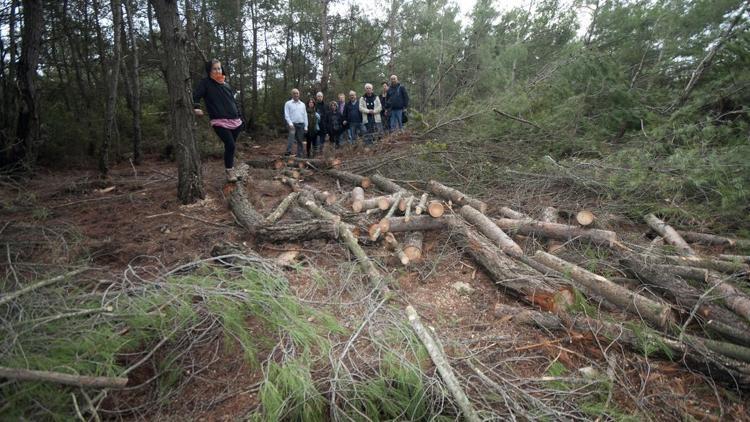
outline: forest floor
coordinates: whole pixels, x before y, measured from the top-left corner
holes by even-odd
[[[176,199],[176,169],[173,162],[149,156],[137,169],[125,162],[114,166],[109,180],[101,182],[93,170],[41,171],[21,189],[4,187],[1,195],[23,205],[3,211],[0,239],[6,245],[4,272],[31,273],[42,267],[86,257],[94,269],[85,276],[92,286],[103,280],[119,280],[129,268],[154,264],[166,270],[209,257],[213,246],[226,241],[280,263],[293,293],[306,303],[330,313],[347,329],[354,331],[367,316],[368,308],[346,304],[359,303],[367,292],[346,284],[361,283],[346,247],[334,241],[316,240],[290,244],[261,244],[236,223],[225,198],[225,177],[219,157],[204,159],[205,200],[184,206]],[[494,311],[498,304],[522,305],[499,290],[475,263],[449,243],[450,231],[425,232],[422,262],[404,267],[380,244],[365,244],[365,251],[393,281],[394,298],[386,306],[397,314],[411,304],[439,336],[458,371],[468,373],[463,379],[476,379],[462,362],[470,356],[494,373],[507,374],[507,388],[516,388],[542,400],[555,395],[561,409],[591,408],[561,415],[567,419],[572,414],[619,419],[631,415],[659,420],[750,420],[748,396],[715,384],[710,378],[689,371],[676,362],[634,353],[614,343],[602,344],[588,335],[547,331],[517,324]],[[234,420],[246,417],[259,407],[258,385],[264,378],[263,368],[247,364],[238,351],[209,344],[204,346],[206,368],[166,402],[138,407],[149,400],[151,390],[110,396],[101,407],[104,414],[117,408],[125,419],[172,420]],[[252,168],[245,182],[257,211],[267,216],[292,190],[276,179],[277,170]],[[243,143],[238,153],[238,163],[247,158],[280,158],[285,141]],[[394,151],[408,151],[410,139],[405,136],[369,151],[345,149],[335,154],[345,162]],[[349,191],[352,186],[341,186],[325,174],[314,172],[304,178],[304,183],[331,192]],[[644,241],[645,225],[623,223],[616,227],[619,234]],[[499,196],[487,194],[490,216],[504,203]],[[586,381],[591,371],[598,372],[597,380],[606,379],[605,388]],[[44,245],[44,240],[60,236],[65,247]],[[460,291],[452,286],[457,280],[469,284],[474,291]],[[273,347],[263,346],[258,354],[273,360]],[[263,331],[263,327],[250,319],[247,330]],[[147,371],[137,371],[131,376],[137,380],[152,375]],[[531,198],[526,208],[542,208],[544,203],[534,204]],[[468,386],[469,396],[480,393],[476,386]],[[434,375],[435,368],[428,364],[424,370]],[[274,337],[275,332],[253,333]]]

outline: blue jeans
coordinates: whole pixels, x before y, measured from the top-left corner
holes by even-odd
[[[286,152],[287,155],[291,155],[292,145],[296,142],[296,157],[302,158],[304,154],[304,146],[303,142],[305,134],[304,131],[305,123],[295,123],[292,128],[289,129]]]
[[[357,138],[365,133],[365,126],[361,123],[350,123],[347,129],[348,139],[350,144],[353,145],[356,143]]]
[[[403,129],[403,125],[402,121],[403,115],[403,109],[391,109],[390,114],[389,123],[391,131],[399,130]]]

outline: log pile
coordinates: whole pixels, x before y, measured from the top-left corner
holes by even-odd
[[[362,246],[382,247],[407,269],[423,262],[430,249],[425,247],[426,240],[444,235],[479,266],[498,288],[531,308],[500,307],[498,312],[511,315],[520,322],[536,325],[547,330],[571,329],[598,337],[613,339],[641,351],[645,340],[662,344],[668,353],[679,353],[685,365],[750,387],[750,296],[746,293],[747,277],[750,272],[750,257],[740,254],[706,254],[698,245],[708,245],[722,250],[747,246],[747,241],[691,231],[677,230],[653,214],[644,215],[644,223],[667,244],[660,246],[654,242],[647,248],[632,248],[623,244],[615,231],[607,230],[591,210],[566,211],[570,224],[558,223],[558,209],[546,206],[538,216],[503,206],[492,214],[487,203],[433,180],[424,184],[425,191],[410,190],[379,174],[360,175],[337,169],[339,163],[328,161],[292,160],[292,165],[303,163],[314,172],[335,181],[341,195],[316,188],[285,167],[278,169],[278,179],[292,191],[267,217],[261,216],[252,205],[242,182],[229,191],[229,204],[239,224],[261,242],[287,242],[317,239],[335,240],[347,248],[370,283],[386,292],[388,282]],[[567,245],[581,243],[607,249],[613,260],[607,264],[618,274],[606,276],[571,259]],[[597,315],[578,315],[578,297],[603,304],[605,309],[620,311],[621,317],[635,321],[649,331],[646,339],[632,328]],[[296,207],[315,217],[306,221],[284,221],[285,212]],[[266,168],[277,167],[276,161],[257,161],[254,165]]]

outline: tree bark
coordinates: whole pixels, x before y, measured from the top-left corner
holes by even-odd
[[[523,213],[519,212],[507,207],[501,207],[499,210],[500,215],[510,219],[522,220],[526,220],[531,219],[529,216]]]
[[[21,53],[18,65],[17,83],[20,94],[19,101],[18,122],[16,126],[16,147],[11,150],[9,164],[15,164],[20,163],[29,168],[35,164],[41,139],[39,100],[39,95],[37,91],[37,71],[41,49],[41,38],[44,27],[43,5],[41,0],[23,0],[23,26],[21,38]]]
[[[613,231],[594,229],[587,229],[579,227],[555,223],[549,223],[528,219],[518,220],[502,218],[504,219],[493,219],[494,223],[503,230],[513,231],[525,236],[537,236],[555,240],[566,241],[577,239],[587,240],[594,244],[606,246],[612,246],[617,240],[617,235]]]
[[[464,205],[460,210],[460,214],[466,221],[470,223],[489,239],[493,241],[501,250],[510,256],[515,257],[523,255],[523,251],[520,246],[513,241],[506,233],[491,220],[479,211],[468,205]]]
[[[665,256],[661,258],[670,263],[678,265],[684,265],[693,267],[709,269],[728,274],[745,275],[746,277],[750,270],[750,266],[742,263],[706,258],[691,256]]]
[[[674,246],[681,255],[690,256],[696,255],[696,253],[674,229],[663,221],[659,219],[653,214],[647,214],[645,219],[649,226],[660,235],[670,244]]]
[[[403,249],[405,254],[411,262],[416,262],[421,261],[422,257],[423,236],[423,232],[419,231],[412,232],[407,232],[403,244]]]
[[[677,231],[683,238],[686,242],[711,246],[715,246],[734,247],[738,245],[738,240],[716,235],[689,231],[677,230]]]
[[[573,295],[571,291],[551,284],[537,271],[521,263],[515,261],[503,253],[489,240],[471,228],[464,222],[458,219],[453,219],[450,225],[452,232],[451,238],[482,267],[493,282],[506,292],[527,302],[532,303],[547,311],[559,311],[565,309],[573,303]]]
[[[65,373],[48,371],[31,370],[18,368],[12,368],[0,366],[0,378],[5,378],[20,381],[43,382],[49,382],[85,388],[96,388],[121,389],[125,387],[128,382],[128,378],[103,377],[74,375]]]
[[[556,208],[552,207],[545,207],[540,217],[540,220],[545,223],[557,224],[558,218],[558,212]],[[546,248],[548,252],[553,253],[561,249],[564,246],[559,242],[550,238],[546,243]],[[498,226],[503,227],[498,224]]]
[[[428,194],[424,192],[421,196],[417,206],[415,208],[415,215],[421,215],[423,211],[427,209],[427,204]]]
[[[141,116],[142,112],[141,99],[141,82],[139,73],[140,63],[140,55],[135,31],[134,16],[136,9],[135,5],[133,4],[134,0],[125,0],[125,4],[127,13],[127,31],[131,56],[129,72],[124,73],[129,80],[129,88],[128,93],[130,100],[129,102],[132,114],[133,138],[133,162],[136,166],[142,163],[142,135]]]
[[[548,330],[569,330],[571,327],[583,333],[590,333],[608,340],[615,339],[641,354],[646,350],[654,350],[661,354],[667,353],[667,357],[682,363],[691,369],[698,370],[714,378],[721,379],[733,387],[739,385],[745,387],[750,386],[750,365],[722,355],[707,348],[700,339],[693,337],[694,343],[685,343],[645,330],[637,332],[625,325],[582,316],[570,316],[564,313],[554,314],[546,313],[505,305],[498,305],[495,310],[496,314],[500,316],[510,316],[513,321],[530,325],[535,325]]]
[[[288,242],[294,242],[317,239],[337,239],[338,237],[336,222],[329,219],[315,219],[302,222],[295,222],[280,224],[265,225],[257,227],[256,236],[257,240],[277,243]]]
[[[428,182],[428,189],[434,194],[447,200],[451,200],[454,204],[462,206],[465,205],[469,205],[483,214],[487,212],[487,204],[476,199],[470,197],[455,189],[443,185],[436,181],[432,180]]]
[[[405,189],[400,186],[389,179],[379,174],[375,174],[370,177],[371,182],[379,189],[384,192],[393,194],[399,192],[405,191]]]
[[[321,13],[320,28],[322,39],[322,54],[321,59],[322,63],[321,86],[321,92],[327,93],[328,85],[331,71],[330,71],[332,59],[331,48],[330,34],[328,22],[328,7],[331,0],[320,0],[322,7]]]
[[[613,304],[639,317],[643,318],[661,329],[670,329],[675,320],[672,309],[669,305],[649,299],[612,282],[604,277],[590,272],[576,265],[539,250],[534,256],[534,259],[551,268],[570,277],[588,296],[595,295],[604,298]]]
[[[379,224],[383,232],[397,232],[420,231],[427,231],[444,230],[450,228],[449,224],[454,220],[454,217],[450,216],[435,218],[425,215],[412,217],[409,222],[406,222],[404,217],[395,217],[385,218],[380,221]]]
[[[364,189],[368,189],[372,184],[372,183],[369,177],[363,176],[349,172],[344,171],[340,170],[327,170],[326,173],[330,176],[347,182],[353,185],[362,187]]]
[[[353,211],[357,213],[361,212],[363,210],[364,194],[364,189],[358,186],[352,190],[351,195],[351,206]]]
[[[112,55],[106,70],[107,74],[106,79],[108,84],[107,89],[107,98],[105,116],[105,131],[99,157],[99,168],[100,174],[103,178],[107,177],[109,170],[109,156],[111,147],[114,143],[117,129],[116,125],[117,99],[121,60],[121,42],[122,10],[120,0],[111,0],[110,3],[112,15],[112,24],[114,36],[112,50]]]
[[[171,133],[174,141],[178,167],[178,198],[184,204],[189,204],[205,197],[201,168],[201,162],[194,132],[194,118],[193,114],[190,81],[186,51],[187,38],[178,14],[177,2],[172,0],[149,0],[153,6],[161,32],[162,47],[164,51],[162,63],[166,71],[167,86],[169,95]]]
[[[231,190],[229,194],[229,204],[232,212],[241,226],[249,232],[254,234],[257,228],[264,220],[261,214],[257,212],[249,200],[243,183],[241,181],[233,184],[228,184],[228,188]]]
[[[411,306],[407,306],[406,311],[409,322],[417,335],[427,350],[443,381],[453,396],[462,412],[462,415],[465,420],[471,422],[479,422],[480,418],[471,405],[470,401],[461,387],[440,346],[433,338],[431,333],[423,326],[419,317],[415,309]]]
[[[403,249],[399,243],[395,238],[392,233],[388,233],[384,236],[384,240],[389,249],[393,251],[398,258],[402,265],[406,266],[410,263],[410,259],[405,253]]]

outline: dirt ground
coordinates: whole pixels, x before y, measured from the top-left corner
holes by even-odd
[[[341,276],[339,263],[349,257],[347,250],[335,242],[313,241],[297,244],[258,244],[235,222],[224,195],[225,180],[220,158],[210,158],[203,162],[206,199],[191,205],[181,205],[176,199],[176,168],[173,162],[151,157],[135,169],[128,162],[115,165],[107,182],[98,180],[96,172],[83,170],[41,171],[23,187],[28,196],[14,199],[33,206],[17,212],[12,205],[4,208],[2,219],[18,230],[28,227],[30,240],[41,226],[55,232],[68,231],[78,233],[70,248],[90,257],[92,265],[99,269],[91,278],[115,278],[131,264],[152,259],[167,268],[208,257],[214,244],[225,241],[253,249],[264,257],[275,258],[288,251],[298,251],[296,262],[302,262],[333,279]],[[428,233],[425,237],[424,262],[403,269],[381,245],[366,246],[366,251],[392,273],[397,284],[398,306],[413,304],[426,323],[435,327],[442,337],[473,348],[465,350],[448,346],[447,352],[456,356],[481,349],[486,357],[507,361],[509,357],[520,357],[515,371],[531,378],[545,377],[552,362],[560,362],[572,372],[592,364],[607,365],[601,350],[589,336],[547,332],[525,326],[517,326],[494,312],[496,304],[523,305],[501,292],[472,260],[449,245],[447,233]],[[674,363],[621,351],[627,362],[620,362],[627,377],[640,393],[638,397],[613,397],[625,411],[636,411],[635,402],[640,408],[653,409],[653,419],[681,419],[714,420],[719,412],[717,396],[722,398],[726,420],[747,420],[747,398],[716,390],[709,380]],[[258,405],[257,384],[262,378],[261,370],[249,368],[239,356],[218,347],[205,350],[217,359],[171,403],[158,409],[143,409],[128,416],[138,419],[220,421],[242,419]],[[253,168],[245,182],[251,193],[252,203],[265,216],[292,190],[274,179],[275,171]],[[284,140],[242,145],[238,153],[241,158],[278,157],[283,152]],[[55,254],[30,244],[20,248],[18,259],[55,262]],[[289,269],[287,275],[294,291],[309,293],[308,285],[313,282],[311,273]],[[303,182],[335,193],[338,188],[334,180],[322,174],[314,174]],[[467,282],[475,291],[469,294],[460,293],[451,286],[457,281]],[[344,161],[361,157],[362,151],[338,153]],[[7,204],[15,194],[3,188]],[[249,322],[248,330],[259,329]]]

